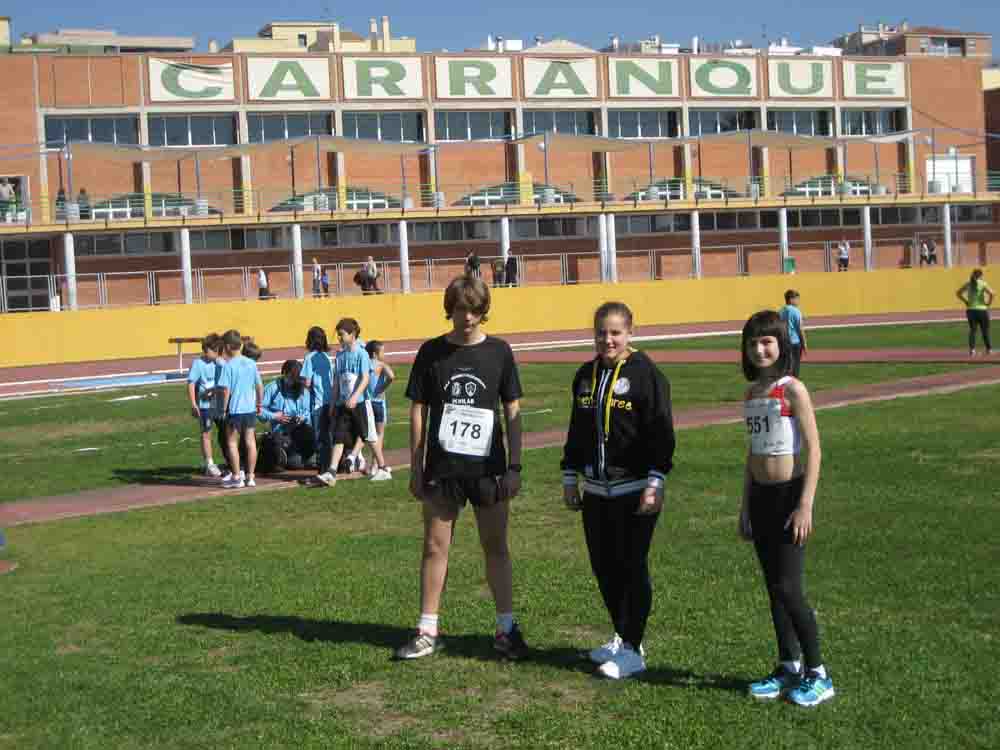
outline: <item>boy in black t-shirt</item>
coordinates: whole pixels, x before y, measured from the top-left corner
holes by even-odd
[[[442,646],[438,633],[438,611],[447,573],[449,549],[456,518],[467,501],[473,505],[485,558],[487,579],[496,604],[497,622],[494,645],[498,654],[517,660],[528,650],[513,614],[512,571],[507,539],[509,502],[520,490],[521,425],[519,400],[523,392],[511,349],[505,341],[485,334],[479,330],[490,308],[490,291],[482,279],[467,275],[452,280],[445,293],[444,308],[453,325],[452,332],[422,344],[411,371],[406,396],[410,399],[411,493],[423,502],[424,536],[421,569],[421,613],[414,638],[395,652],[397,659],[414,659],[432,654]],[[511,461],[508,465],[500,423],[501,404]]]

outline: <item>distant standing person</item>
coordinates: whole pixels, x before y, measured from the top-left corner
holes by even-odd
[[[936,250],[936,244],[932,238],[929,238],[926,242],[928,253],[927,261],[928,265],[937,265],[938,260]]]
[[[505,267],[502,259],[496,259],[491,263],[492,279],[492,285],[494,288],[504,286]]]
[[[466,256],[465,265],[465,273],[467,275],[479,278],[481,274],[480,269],[480,259],[475,250],[470,250]]]
[[[797,378],[799,374],[802,356],[807,352],[806,336],[802,326],[804,322],[799,307],[800,295],[796,290],[790,289],[785,292],[785,304],[779,312],[781,318],[787,325],[790,344],[790,373]]]
[[[317,299],[320,295],[322,278],[323,271],[316,257],[312,258],[312,285],[313,297]]]
[[[322,289],[322,297],[329,297],[329,277],[327,269],[323,269],[320,281]]]
[[[919,265],[922,267],[929,263],[930,252],[927,240],[922,240],[920,244],[919,257]]]
[[[992,355],[992,350],[989,329],[990,320],[989,309],[995,298],[995,294],[983,278],[983,271],[978,268],[973,270],[969,282],[956,291],[956,295],[966,306],[966,314],[969,327],[969,334],[968,343],[970,356],[976,356],[976,328],[980,328],[987,356]]]
[[[846,239],[842,239],[838,245],[838,272],[844,272],[848,271],[850,259],[850,244]]]
[[[514,287],[518,285],[518,269],[517,260],[514,255],[508,255],[505,266],[505,282],[507,286]]]
[[[377,265],[370,254],[366,260],[363,268],[366,278],[366,284],[363,288],[363,293],[369,294],[374,293],[379,293],[378,282],[378,275],[379,273]]]
[[[258,293],[259,299],[268,299],[270,295],[268,276],[263,268],[259,268],[257,276]]]

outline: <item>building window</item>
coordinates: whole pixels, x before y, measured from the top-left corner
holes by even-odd
[[[769,130],[808,136],[833,136],[832,127],[833,116],[831,110],[768,110],[767,115],[767,129]]]
[[[435,140],[440,141],[496,140],[510,138],[512,131],[512,117],[510,112],[502,111],[447,111],[437,110],[434,117],[435,127]]]
[[[236,143],[236,124],[235,115],[229,114],[215,115],[154,115],[149,117],[149,141],[151,146],[168,146],[231,145]]]
[[[60,148],[70,141],[85,141],[99,143],[138,144],[139,140],[138,117],[134,115],[113,117],[45,117],[45,144],[47,148]]]
[[[849,136],[868,136],[889,134],[906,130],[906,113],[904,109],[843,109],[842,113],[841,134]]]
[[[696,136],[754,129],[758,127],[758,110],[696,110],[692,109],[689,114],[690,136]]]
[[[679,113],[675,110],[619,110],[613,109],[608,111],[608,136],[614,138],[675,138],[680,134],[679,121]]]
[[[960,38],[931,37],[925,53],[938,56],[965,56],[965,40]],[[921,44],[922,49],[924,44]]]
[[[524,115],[524,131],[526,135],[548,132],[553,132],[580,135],[596,135],[596,122],[594,112],[589,110],[525,110]]]
[[[298,46],[303,48],[307,47],[308,43],[307,35],[304,33],[297,34]]]
[[[253,143],[314,135],[329,135],[333,133],[333,116],[329,113],[317,112],[301,113],[250,113],[247,118],[248,126],[248,141]]]
[[[400,112],[344,112],[343,117],[344,136],[349,137],[401,142],[423,142],[424,136],[423,112],[407,111]]]

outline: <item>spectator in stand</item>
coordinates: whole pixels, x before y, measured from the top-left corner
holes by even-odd
[[[378,282],[378,277],[379,273],[377,265],[370,254],[366,260],[362,269],[365,275],[366,281],[362,288],[363,294],[375,294],[379,293]]]
[[[269,282],[268,277],[264,269],[262,267],[258,269],[257,280],[259,299],[264,300],[270,298]]]
[[[323,269],[322,274],[320,278],[320,282],[322,289],[322,297],[329,297],[329,277],[327,269]]]
[[[927,239],[927,265],[932,266],[937,266],[937,245],[935,245],[933,239]]]
[[[470,250],[466,256],[465,265],[465,274],[477,278],[481,277],[480,266],[480,259],[475,250]]]
[[[844,272],[848,271],[850,259],[850,244],[846,239],[842,239],[838,244],[838,272]]]
[[[316,257],[313,257],[312,262],[312,287],[313,297],[316,298],[320,297],[321,286],[323,273],[322,269]]]
[[[518,285],[518,266],[516,257],[513,255],[508,255],[505,267],[505,282],[507,286],[513,287]]]
[[[491,263],[492,279],[492,285],[494,288],[504,286],[505,280],[505,267],[502,259],[498,258]]]

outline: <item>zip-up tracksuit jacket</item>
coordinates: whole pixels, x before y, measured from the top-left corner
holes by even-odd
[[[666,476],[672,468],[675,445],[669,382],[648,356],[639,351],[633,351],[627,358],[607,367],[597,358],[581,366],[574,377],[572,388],[573,408],[561,466],[565,485],[578,485],[578,474],[584,474],[584,492],[605,497],[618,497],[639,492],[648,486],[662,487]]]

